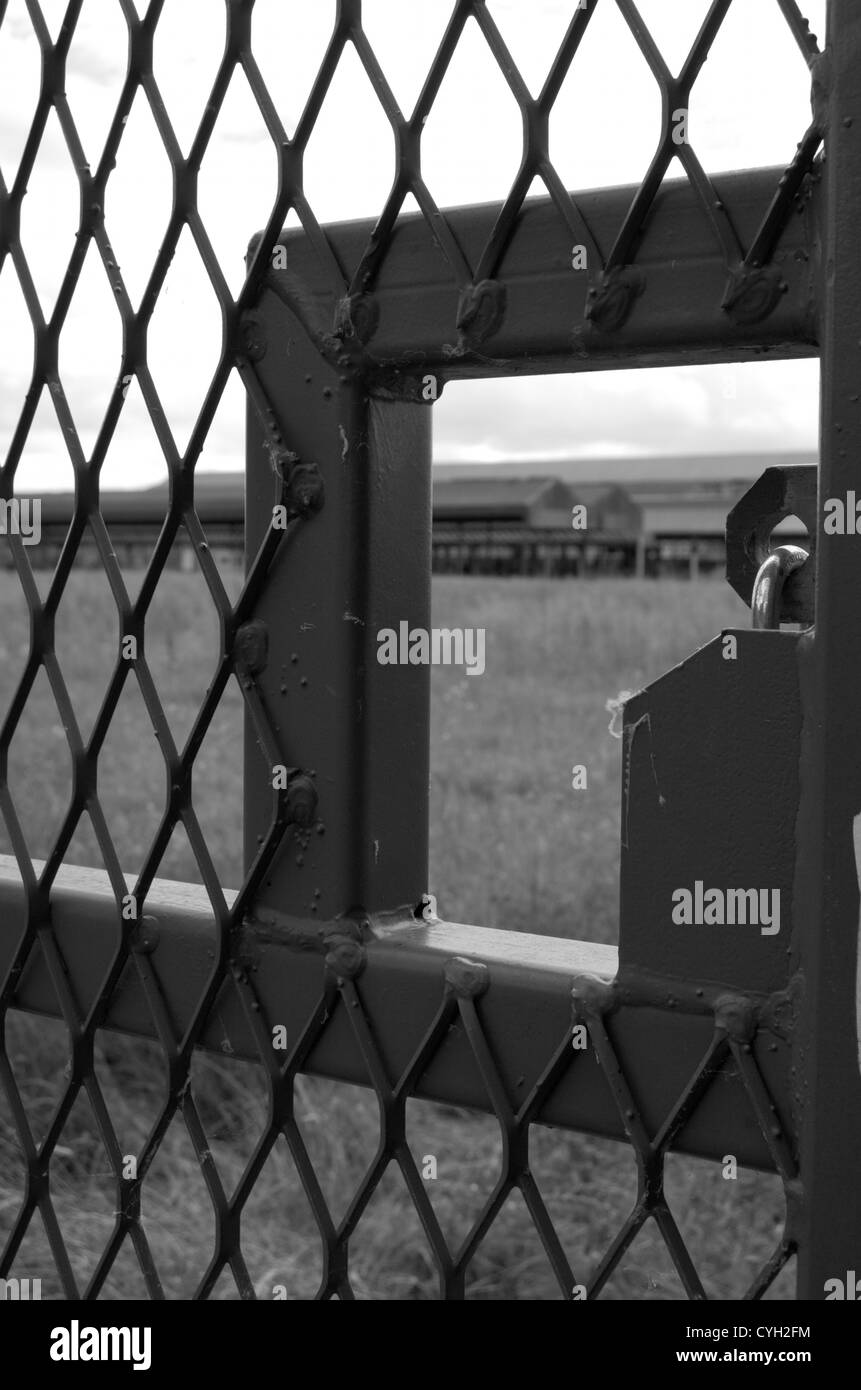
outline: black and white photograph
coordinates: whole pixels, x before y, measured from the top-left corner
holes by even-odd
[[[322,1302],[573,1302],[579,1368],[792,1363],[842,1377],[856,1352],[848,1314],[814,1305],[861,1301],[861,6],[857,0],[0,0],[0,1305],[27,1374],[241,1374],[283,1355],[297,1315],[241,1305]]]

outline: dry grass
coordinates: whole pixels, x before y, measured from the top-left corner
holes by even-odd
[[[452,920],[613,941],[617,908],[619,744],[608,735],[605,700],[647,682],[730,623],[745,622],[744,610],[724,584],[620,581],[565,582],[435,580],[434,623],[487,629],[487,672],[481,678],[443,667],[434,672],[431,883],[443,912]],[[669,1199],[711,1294],[736,1297],[775,1242],[782,1206],[777,1180],[749,1173],[724,1182],[718,1166],[674,1157],[668,1162]],[[530,1163],[578,1277],[585,1282],[629,1209],[637,1187],[633,1161],[627,1146],[534,1127]],[[214,1211],[185,1124],[174,1118],[144,1187],[145,1227],[168,1297],[191,1297],[212,1255]],[[243,1253],[259,1296],[269,1298],[280,1284],[291,1299],[312,1297],[322,1272],[319,1236],[284,1139],[279,1139],[243,1213]],[[416,1160],[434,1154],[439,1176],[426,1187],[453,1244],[463,1238],[499,1174],[499,1131],[489,1118],[426,1103],[409,1102],[409,1138]],[[90,1102],[81,1095],[68,1118],[51,1170],[52,1198],[78,1284],[84,1288],[112,1228],[115,1196]],[[351,1245],[351,1275],[357,1297],[434,1298],[437,1281],[428,1248],[399,1171],[391,1167],[360,1222]],[[214,663],[215,628],[207,594],[198,577],[169,573],[148,630],[146,650],[177,735],[188,729]],[[146,714],[129,686],[99,769],[99,787],[122,864],[132,872],[146,852],[164,794],[164,771]],[[303,1078],[296,1089],[299,1123],[335,1219],[342,1214],[375,1150],[379,1125],[374,1097],[356,1088]],[[68,800],[68,756],[53,697],[41,679],[11,750],[9,782],[33,855],[45,854]],[[224,1188],[232,1192],[265,1124],[267,1095],[257,1067],[197,1056],[190,1084]],[[200,756],[193,784],[211,854],[225,883],[236,886],[241,870],[241,703],[231,688]],[[92,724],[113,658],[116,625],[107,585],[94,574],[81,574],[60,608],[58,655],[86,729]],[[472,1264],[467,1293],[476,1298],[544,1299],[560,1296],[545,1255],[519,1193],[508,1201]],[[140,1150],[164,1096],[163,1066],[155,1045],[101,1035],[96,1072],[124,1154]],[[68,1052],[64,1026],[11,1014],[5,1030],[10,1061],[36,1138],[45,1132],[63,1088]],[[603,1296],[640,1299],[681,1297],[681,1287],[657,1232],[650,1225],[640,1236]],[[0,711],[4,713],[29,640],[26,613],[10,576],[0,579]],[[0,1241],[10,1228],[21,1200],[20,1159],[8,1104],[0,1097]],[[12,1273],[43,1279],[43,1297],[62,1297],[39,1217],[34,1218]],[[113,1267],[103,1296],[134,1299],[145,1290],[128,1244]],[[160,871],[163,877],[197,878],[191,850],[180,835]],[[69,849],[68,862],[101,863],[92,830],[84,826]],[[573,763],[589,767],[589,793],[571,791]],[[238,1296],[228,1274],[217,1285],[216,1297]],[[770,1296],[792,1296],[785,1278]]]

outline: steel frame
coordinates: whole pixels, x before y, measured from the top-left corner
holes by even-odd
[[[663,90],[665,110],[662,143],[641,187],[569,197],[547,160],[546,117],[590,16],[578,11],[542,97],[534,103],[510,76],[525,116],[524,160],[511,196],[503,205],[434,213],[417,171],[418,130],[467,17],[474,12],[498,58],[501,42],[478,0],[460,2],[417,110],[405,123],[375,78],[399,138],[399,180],[380,221],[277,235],[288,202],[301,204],[301,163],[282,140],[282,188],[267,229],[251,246],[248,279],[227,334],[250,398],[246,522],[249,581],[237,607],[223,616],[221,685],[234,670],[246,693],[245,881],[237,896],[222,894],[210,872],[205,893],[156,880],[153,856],[141,879],[61,868],[62,844],[46,864],[0,863],[2,1005],[64,1017],[75,1049],[69,1093],[90,1082],[95,1027],[158,1038],[170,1063],[171,1091],[151,1146],[180,1104],[194,1137],[194,1106],[182,1086],[195,1045],[260,1060],[271,1084],[272,1120],[236,1193],[216,1193],[218,1246],[198,1292],[205,1297],[228,1262],[244,1296],[254,1296],[238,1247],[241,1209],[276,1134],[286,1135],[309,1191],[327,1257],[321,1296],[349,1297],[348,1242],[389,1161],[400,1164],[438,1265],[443,1297],[462,1298],[467,1264],[513,1187],[521,1189],[566,1298],[574,1277],[529,1169],[529,1126],[543,1122],[605,1135],[630,1144],[640,1173],[637,1203],[588,1284],[596,1297],[647,1218],[657,1221],[690,1298],[706,1295],[663,1194],[663,1160],[670,1147],[716,1159],[726,1152],[781,1177],[788,1209],[783,1235],[746,1295],[761,1297],[791,1254],[799,1253],[799,1297],[822,1298],[824,1281],[856,1266],[861,1227],[853,1171],[861,1134],[856,978],[859,899],[853,836],[861,797],[861,760],[853,699],[861,642],[854,621],[861,581],[852,538],[817,535],[816,627],[795,642],[803,709],[789,986],[767,992],[716,979],[676,978],[605,948],[438,922],[427,902],[428,669],[379,667],[373,656],[376,630],[401,618],[430,625],[430,399],[452,378],[822,354],[821,502],[850,488],[861,428],[856,385],[861,299],[856,247],[861,211],[861,22],[851,0],[830,0],[827,54],[818,55],[791,0],[777,0],[812,67],[815,116],[789,169],[706,179],[691,150],[679,151],[688,182],[661,186],[672,151],[668,114],[687,94],[730,3],[716,0],[680,78],[671,78],[630,0],[617,0]],[[466,1105],[497,1116],[504,1173],[460,1250],[448,1251],[406,1145],[403,1112],[411,1094]],[[339,1226],[332,1222],[295,1129],[291,1085],[301,1070],[373,1087],[381,1106],[380,1149]],[[125,1236],[133,1238],[152,1293],[159,1292],[140,1222],[140,1188],[153,1147],[138,1181],[120,1179],[117,1226],[86,1292],[96,1297]],[[0,1270],[8,1270],[35,1206],[50,1214],[48,1168],[63,1116],[43,1146],[27,1151],[27,1193]],[[173,466],[171,514],[151,572],[153,585],[180,515],[200,553],[207,547],[193,509],[191,476]],[[250,6],[231,2],[230,61],[242,60],[271,128],[277,119],[250,62]],[[199,736],[197,725],[185,750],[171,749],[171,816],[190,815],[190,770]],[[356,0],[342,0],[327,74],[347,40],[372,64]],[[123,886],[147,908],[134,930],[117,922]],[[128,315],[125,366],[146,368],[139,327]],[[76,748],[76,807],[90,802],[86,749]],[[135,25],[136,65],[145,73],[150,18]],[[95,501],[79,463],[78,532]],[[287,1060],[272,1059],[271,1022],[288,1026]],[[586,1067],[570,1044],[582,1024],[597,1067]],[[521,204],[535,172],[546,178],[551,197]],[[408,187],[420,194],[421,217],[397,217]],[[589,274],[571,272],[572,241],[589,249]],[[76,1287],[58,1233],[55,1252],[67,1290]],[[296,139],[300,156],[326,86]],[[286,248],[287,269],[268,268],[276,244]],[[275,529],[273,508],[285,508],[287,530]],[[14,225],[0,249],[19,253]],[[217,392],[202,413],[199,447]]]

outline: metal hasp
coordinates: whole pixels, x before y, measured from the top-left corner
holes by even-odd
[[[787,577],[781,592],[779,622],[812,624],[814,620],[814,581],[817,538],[817,467],[811,465],[773,467],[766,469],[741,498],[728,515],[726,526],[726,574],[729,582],[746,604],[751,605],[754,583],[761,566],[772,551],[771,537],[775,527],[786,518],[796,515],[807,528],[809,539],[805,544],[810,560]]]
[[[751,605],[754,630],[780,628],[780,613],[784,587],[788,578],[809,562],[809,552],[795,545],[781,545],[762,563],[754,584]]]

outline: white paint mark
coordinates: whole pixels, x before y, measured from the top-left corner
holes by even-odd
[[[605,703],[605,709],[612,715],[608,730],[613,737],[619,739],[623,736],[622,729],[617,727],[618,720],[622,716],[624,703],[635,693],[626,689],[619,693],[618,697],[608,699]]]
[[[648,711],[624,731],[626,735],[623,754],[623,800],[621,842],[622,848],[629,849],[628,832],[628,819],[631,782],[631,773],[634,739],[638,730],[644,725],[648,733],[649,743],[649,758],[659,806],[663,808],[666,804],[666,797],[661,793],[653,751],[650,714]],[[623,701],[623,697],[629,696],[632,692],[621,692],[619,706]],[[607,708],[615,702],[607,701]]]
[[[374,839],[374,860],[376,866],[379,856],[380,843],[378,839]]]
[[[349,449],[349,442],[343,425],[339,425],[339,433],[342,445],[341,452],[342,461],[346,460]]]

